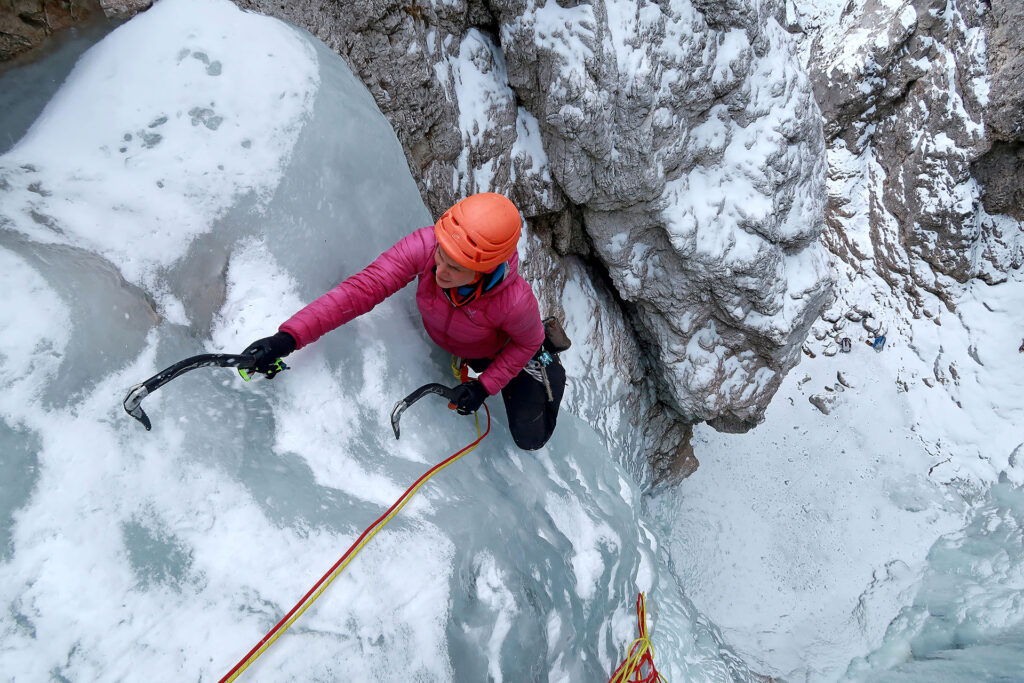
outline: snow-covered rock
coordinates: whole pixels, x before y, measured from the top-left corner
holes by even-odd
[[[858,270],[873,269],[896,291],[904,292],[913,314],[923,314],[922,292],[934,292],[949,306],[956,295],[957,285],[977,276],[990,283],[1005,280],[1005,271],[1024,263],[1024,230],[1021,223],[1024,176],[1019,172],[1024,136],[1024,111],[1019,80],[1024,68],[1024,10],[1016,3],[991,3],[986,0],[888,0],[884,2],[856,0],[843,7],[836,3],[807,0],[795,3],[798,25],[810,35],[804,50],[823,115],[829,147],[829,201],[826,240],[831,250]]]

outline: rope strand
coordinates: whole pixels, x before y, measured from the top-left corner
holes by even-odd
[[[667,683],[666,679],[659,674],[655,668],[653,660],[654,651],[649,638],[646,620],[645,594],[641,592],[638,596],[636,606],[638,622],[639,638],[633,641],[629,648],[625,659],[614,672],[609,683]]]
[[[481,435],[478,416],[476,424],[478,438],[474,441],[431,468],[409,487],[387,511],[367,528],[338,560],[288,612],[218,683],[228,683],[233,681],[280,637],[319,597],[379,530],[385,526],[406,504],[422,485],[434,475],[474,449],[489,433],[492,424],[487,403],[483,404],[487,417],[487,429]]]

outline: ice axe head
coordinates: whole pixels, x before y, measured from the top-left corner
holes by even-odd
[[[444,385],[436,383],[430,383],[422,386],[412,392],[407,396],[396,404],[391,414],[391,422],[396,439],[400,438],[400,429],[399,424],[401,416],[407,408],[427,394],[432,393],[437,394],[447,399],[451,402],[455,401],[454,391],[450,388]]]
[[[127,413],[142,423],[146,430],[150,431],[152,426],[149,418],[141,407],[141,401],[148,395],[149,391],[144,384],[138,384],[131,389],[124,401],[124,408]]]

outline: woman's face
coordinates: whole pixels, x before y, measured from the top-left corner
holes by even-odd
[[[443,288],[448,289],[470,284],[478,278],[479,273],[460,265],[444,252],[439,244],[434,255],[435,265],[436,263],[435,279],[438,285]]]

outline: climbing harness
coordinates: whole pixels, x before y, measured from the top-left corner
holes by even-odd
[[[250,355],[214,354],[200,354],[179,361],[139,384],[132,387],[124,400],[123,405],[126,412],[143,424],[146,430],[150,431],[152,427],[150,419],[141,407],[142,400],[157,389],[185,373],[198,368],[207,367],[228,367],[237,368],[241,376],[247,381],[251,380],[257,360]],[[270,370],[263,374],[269,379],[289,367],[279,358]]]
[[[477,439],[428,470],[405,491],[386,512],[369,526],[337,561],[289,611],[218,683],[228,683],[233,681],[280,637],[318,598],[381,528],[396,516],[422,485],[437,473],[473,450],[489,433],[492,424],[489,408],[483,404],[487,419],[486,430],[481,433],[478,416],[476,421]],[[441,387],[450,392],[449,388],[436,384],[429,384],[421,387],[398,403],[396,412],[403,402],[414,402],[428,393],[446,394],[429,387]],[[393,411],[392,423],[398,438],[397,421]]]
[[[665,679],[656,671],[653,660],[654,652],[649,637],[646,622],[645,595],[641,591],[638,595],[636,606],[638,621],[638,626],[640,637],[631,643],[626,657],[613,674],[609,683],[667,683]]]
[[[548,365],[555,361],[555,357],[546,349],[542,347],[538,352],[527,364],[523,369],[534,379],[544,385],[546,391],[548,402],[554,401],[554,397],[546,369]]]

